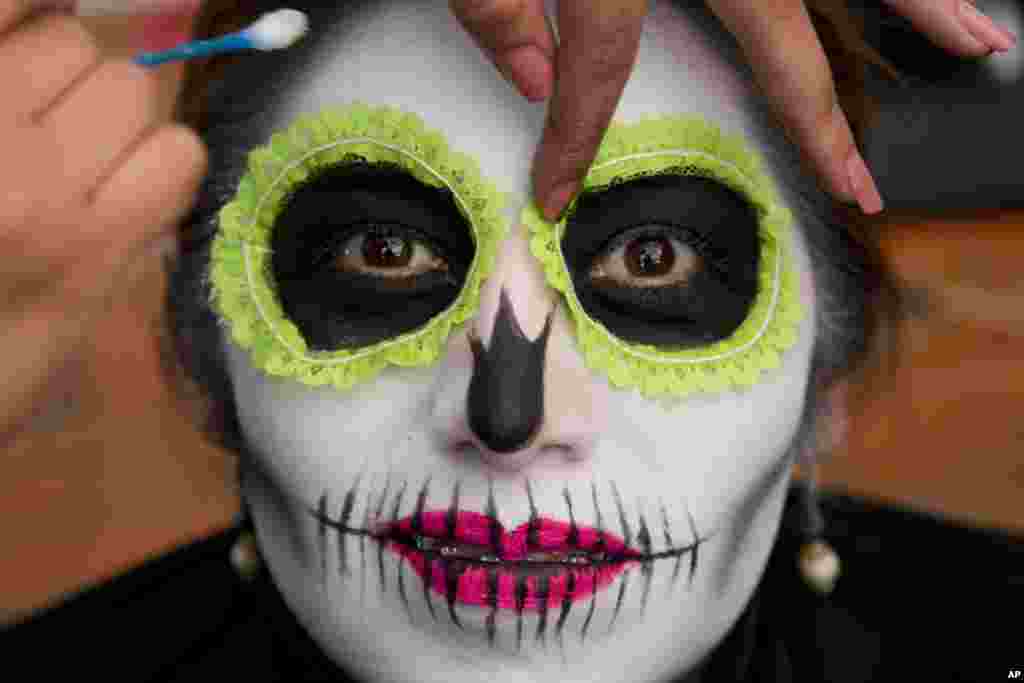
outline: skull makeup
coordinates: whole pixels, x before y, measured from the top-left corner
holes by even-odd
[[[225,78],[211,98],[211,175],[196,213],[212,227],[209,243],[185,256],[177,287],[206,283],[216,314],[223,383],[243,442],[243,491],[270,574],[299,620],[332,660],[366,679],[396,681],[654,681],[693,672],[734,623],[755,590],[775,537],[793,462],[814,423],[812,370],[842,368],[859,337],[843,340],[829,318],[861,320],[836,306],[846,289],[835,263],[847,255],[816,212],[822,202],[756,94],[729,38],[701,7],[654,2],[645,24],[637,64],[583,191],[558,225],[546,224],[532,205],[528,172],[545,114],[501,81],[443,4],[383,0],[323,11],[318,38],[260,69],[249,60]]]

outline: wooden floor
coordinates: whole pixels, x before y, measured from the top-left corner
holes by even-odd
[[[65,593],[113,575],[152,555],[230,524],[237,509],[230,457],[206,445],[188,424],[182,408],[159,380],[155,331],[160,328],[159,303],[165,282],[156,257],[140,264],[139,286],[129,287],[98,324],[78,360],[66,369],[67,394],[46,419],[3,454],[0,484],[0,623],[52,602]],[[854,403],[848,441],[822,469],[824,483],[977,523],[1024,531],[1024,425],[1020,418],[1024,395],[1024,285],[1018,274],[1024,264],[1024,211],[997,211],[958,217],[887,216],[885,220],[887,257],[917,295],[918,313],[898,331],[905,358],[896,370],[870,364],[863,375],[871,395]]]

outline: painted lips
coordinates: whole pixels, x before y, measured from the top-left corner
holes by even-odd
[[[373,533],[390,550],[405,558],[424,582],[440,595],[467,605],[536,611],[587,598],[608,587],[621,572],[645,559],[643,555],[614,534],[549,518],[536,518],[507,533],[496,520],[477,511],[428,511],[381,525]]]

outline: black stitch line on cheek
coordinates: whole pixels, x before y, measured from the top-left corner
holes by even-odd
[[[408,482],[404,481],[396,496],[391,517],[393,523],[397,518],[398,512],[407,487]],[[386,583],[384,571],[383,557],[384,543],[380,543],[378,547],[378,559],[382,592],[386,592]],[[401,562],[401,557],[398,561]]]
[[[433,568],[434,560],[428,555],[424,555],[425,566],[425,570],[421,585],[423,597],[427,605],[433,620],[436,622],[437,618],[430,594],[430,586],[433,576]]]
[[[468,568],[467,563],[459,561],[454,561],[443,559],[442,564],[445,577],[446,589],[446,596],[449,615],[452,621],[461,630],[465,630],[456,613],[455,607],[459,578]]]
[[[530,510],[530,518],[528,524],[528,529],[526,545],[526,549],[528,553],[539,545],[537,537],[538,529],[537,521],[538,519],[538,512],[532,492],[532,488],[528,477],[525,484]]]
[[[611,486],[617,507],[624,537],[624,544],[629,547],[632,543],[632,533],[629,525],[620,494],[614,481],[611,481]]]
[[[401,504],[407,487],[407,482],[403,482],[402,486],[399,490],[397,494],[392,508],[391,517],[391,523],[396,525]]]
[[[576,547],[579,543],[579,531],[574,516],[571,498],[567,485],[565,485],[563,489],[563,496],[567,505],[569,517],[570,517],[570,530],[567,540],[567,544],[571,547]]]
[[[527,578],[524,573],[520,573],[516,578],[515,597],[517,616],[517,651],[521,651],[522,641],[523,617],[523,611],[528,591]]]
[[[434,561],[430,555],[424,554],[425,570],[421,583],[422,594],[434,622],[438,619],[430,595],[430,586],[432,582],[434,567]],[[428,477],[421,490],[418,496],[416,509],[411,523],[415,533],[419,534],[422,529],[422,516],[427,494],[427,490],[432,478]]]
[[[413,617],[406,592],[404,581],[404,565],[406,561],[404,557],[400,553],[397,557],[397,587],[400,598],[411,623],[413,622]],[[391,516],[391,524],[397,523],[401,503],[406,489],[406,482],[399,491],[394,504]],[[383,579],[383,564],[381,567],[381,575]]]
[[[595,527],[598,532],[598,540],[594,548],[595,553],[603,551],[606,545],[605,533],[602,514],[599,506],[596,485],[592,480],[592,498],[595,510]]]
[[[563,629],[572,606],[572,596],[576,588],[577,576],[575,571],[569,571],[568,576],[566,593],[560,607],[560,614],[556,624],[556,633],[564,665],[565,661],[565,650]],[[567,484],[563,486],[563,496],[567,506],[570,519],[570,530],[567,541],[570,546],[577,546],[579,542],[579,530],[575,520],[570,493]]]
[[[389,470],[386,480],[384,490],[378,502],[378,505],[376,511],[376,517],[378,521],[383,517],[383,513],[387,496],[391,485],[391,473]]]
[[[642,612],[646,611],[653,577],[654,561],[649,559],[641,563],[641,572],[644,578],[644,584],[642,596]],[[637,542],[641,545],[645,556],[650,556],[652,551],[652,542],[645,518],[642,512],[639,515],[639,523],[640,527],[637,538]]]
[[[615,607],[611,621],[610,621],[607,633],[611,633],[622,606],[629,581],[631,573],[631,569],[625,569],[622,574],[622,580],[617,598]]]
[[[422,530],[422,517],[430,483],[431,483],[431,476],[427,477],[418,495],[415,512],[411,521],[412,530],[416,534],[421,534]]]
[[[321,561],[321,584],[326,587],[327,583],[327,552],[326,548],[327,542],[327,526],[325,522],[327,518],[328,496],[326,489],[321,495],[318,502],[318,545]]]
[[[385,585],[383,557],[384,548],[386,541],[383,539],[377,539],[377,554],[380,583],[382,592],[386,592]],[[391,472],[389,468],[384,490],[380,497],[376,511],[376,517],[378,521],[382,518],[386,500],[391,484]]]
[[[456,525],[459,506],[460,491],[461,485],[461,480],[457,480],[454,484],[451,503],[446,516],[446,531],[449,539],[455,540]]]
[[[626,546],[632,545],[632,533],[627,518],[619,491],[613,479],[611,485],[613,496],[615,500],[619,515],[621,525],[623,530],[624,542]],[[622,606],[629,581],[631,572],[629,569],[625,569],[622,574],[622,580],[618,594],[614,611],[607,632],[611,633]]]
[[[595,612],[597,598],[598,594],[597,581],[597,573],[594,572],[592,587],[591,601],[581,632],[580,637],[581,643],[584,640],[593,616]]]
[[[548,605],[550,589],[550,577],[545,574],[539,578],[538,582],[537,599],[539,603],[539,619],[535,635],[535,642],[541,642],[546,648],[546,643],[545,634],[547,626],[549,605]]]
[[[486,620],[486,626],[489,645],[494,648],[496,639],[496,613],[498,609],[499,595],[499,581],[498,568],[489,566],[487,570],[490,611]]]
[[[664,539],[666,544],[666,548],[670,550],[674,548],[674,543],[670,533],[670,524],[663,500],[660,505],[662,516]],[[681,555],[677,555],[671,580],[669,584],[667,594],[671,595],[674,591],[681,563]]]
[[[592,499],[595,511],[595,521],[594,526],[598,532],[598,540],[594,548],[595,553],[603,550],[606,545],[603,522],[603,517],[599,505],[596,484],[593,480],[591,483],[592,495]],[[585,621],[581,630],[580,637],[581,643],[585,638],[595,611],[598,593],[597,572],[595,571],[593,576],[591,601]]]
[[[404,580],[404,570],[405,560],[403,557],[399,557],[398,562],[398,578],[397,582],[399,595],[411,624],[413,621],[413,617],[406,592]]]
[[[560,614],[556,626],[556,634],[558,638],[561,649],[564,651],[563,629],[572,606],[572,596],[576,589],[576,572],[571,570],[568,575],[566,593],[562,601]]]
[[[489,534],[492,547],[496,549],[497,553],[499,559],[504,559],[503,550],[501,543],[501,531],[499,525],[493,486],[493,480],[488,476],[489,491],[488,496],[486,514],[489,518]]]
[[[344,499],[340,523],[342,529],[346,529],[354,507],[356,492],[361,482],[364,472],[360,472]],[[339,573],[344,576],[348,576],[350,572],[347,559],[347,534],[339,530],[338,537],[339,546],[338,550],[339,568]]]
[[[694,518],[687,505],[687,514],[691,530],[694,537],[693,547],[691,553],[691,558],[688,582],[688,587],[692,588],[693,579],[696,569],[698,558],[698,550],[701,542]]]
[[[363,605],[365,601],[366,569],[366,557],[365,548],[366,534],[361,534],[359,539],[360,545],[360,579],[361,585],[360,604]],[[372,507],[372,492],[373,488],[371,485],[367,490],[365,511],[363,523],[363,528],[368,530],[370,527],[370,515]]]

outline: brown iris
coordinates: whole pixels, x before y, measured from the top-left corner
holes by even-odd
[[[407,266],[412,256],[412,249],[408,240],[394,235],[378,236],[369,236],[363,241],[362,252],[367,264],[378,268],[393,268]]]
[[[628,246],[625,253],[626,266],[630,274],[639,277],[653,277],[663,275],[670,270],[675,261],[675,255],[669,240],[665,238],[634,240]]]
[[[613,283],[618,286],[645,288],[684,285],[701,265],[700,257],[684,242],[671,236],[654,235],[634,238],[607,250],[594,260],[590,273],[590,279]]]
[[[357,233],[344,242],[339,254],[334,260],[334,266],[338,271],[378,276],[396,281],[407,280],[433,271],[440,272],[448,272],[448,265],[444,258],[438,256],[426,242],[416,237],[391,231],[366,230]]]

